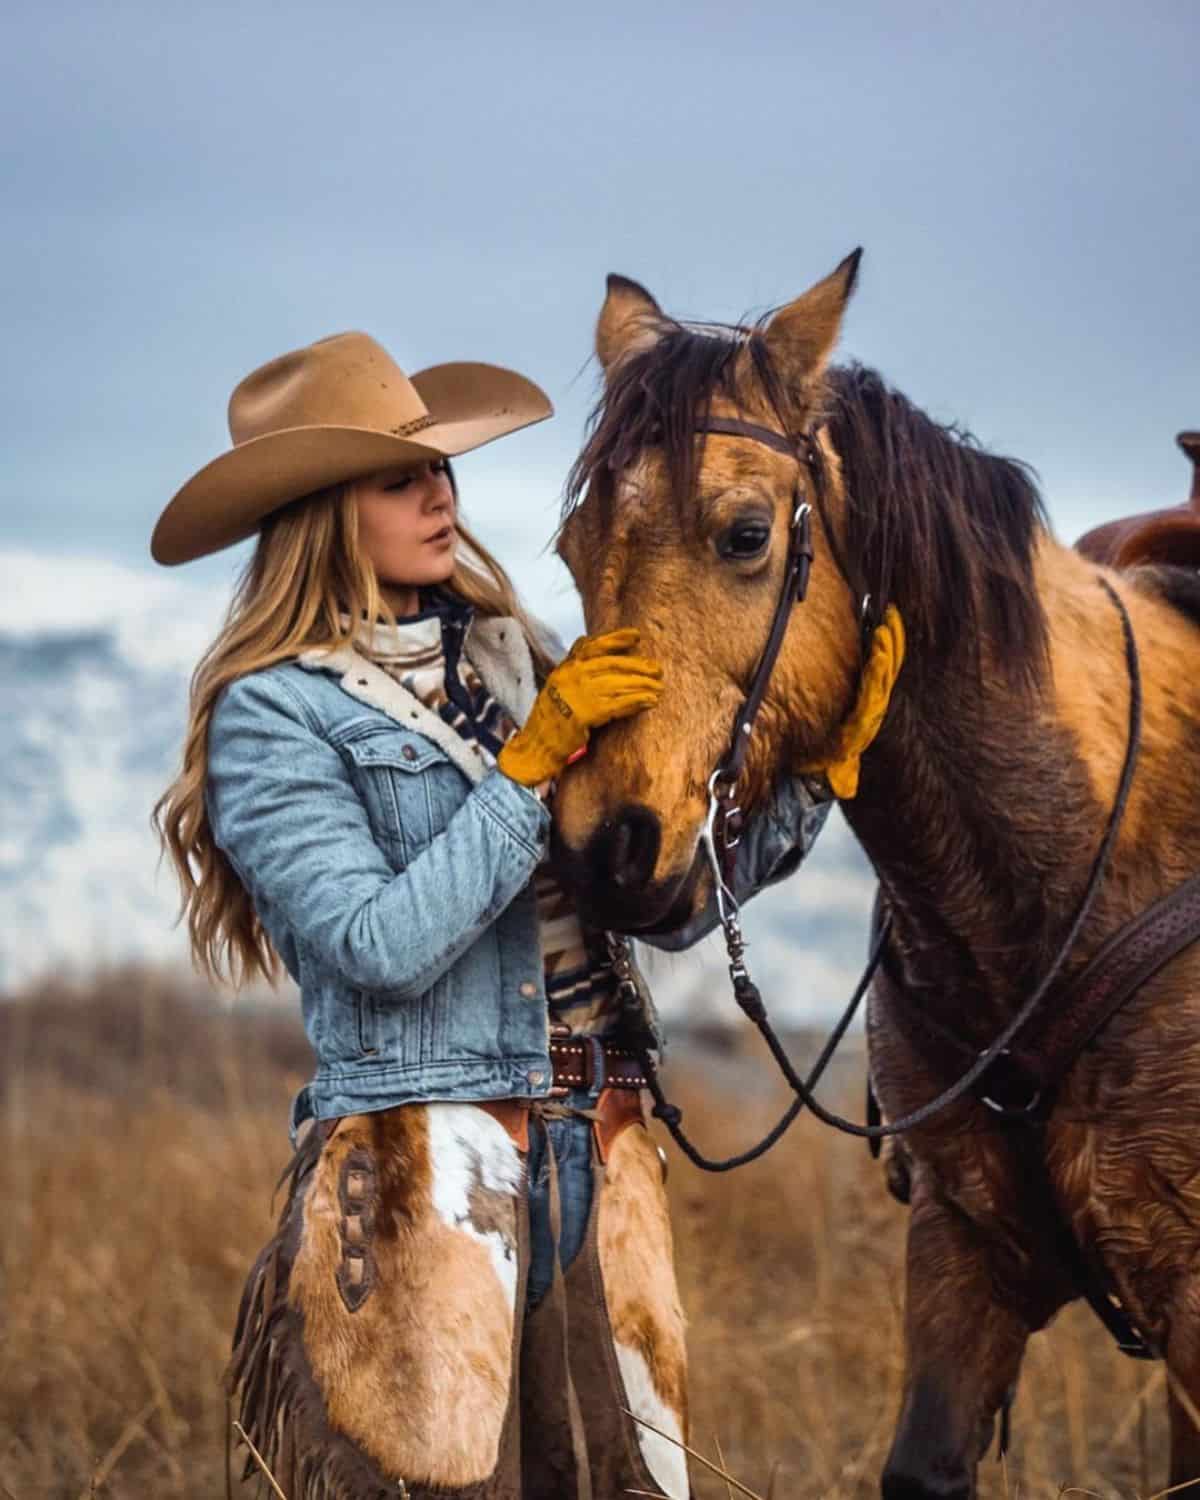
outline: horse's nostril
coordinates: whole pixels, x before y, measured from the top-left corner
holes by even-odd
[[[632,805],[621,809],[595,836],[591,853],[599,876],[624,890],[639,889],[647,885],[652,879],[660,845],[661,831],[658,819],[648,808]]]
[[[633,834],[628,824],[622,823],[616,827],[613,837],[611,859],[611,868],[614,880],[619,884],[624,885],[631,866],[631,852],[633,844]]]

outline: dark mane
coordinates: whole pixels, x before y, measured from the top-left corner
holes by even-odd
[[[846,499],[842,517],[825,517],[839,565],[857,599],[870,592],[877,608],[894,601],[903,615],[910,641],[929,658],[968,653],[978,662],[983,640],[991,642],[994,662],[1017,679],[1035,677],[1046,656],[1045,622],[1031,576],[1036,531],[1047,523],[1042,502],[1028,465],[984,452],[968,431],[930,419],[872,370],[852,364],[827,373],[824,420],[841,463]],[[676,514],[682,518],[692,501],[702,450],[694,435],[716,396],[760,408],[765,400],[785,431],[794,403],[768,345],[764,320],[754,326],[669,324],[659,341],[618,365],[590,418],[587,440],[567,479],[564,518],[588,496],[606,526],[610,523],[616,476],[649,447],[662,450]]]
[[[924,651],[944,658],[965,645],[976,656],[985,637],[992,643],[995,664],[1018,678],[1034,675],[1046,657],[1046,624],[1033,581],[1033,551],[1037,532],[1047,525],[1043,503],[1028,465],[984,452],[970,433],[954,425],[939,425],[870,369],[853,365],[828,372],[826,417],[830,437],[841,462],[845,496],[841,541],[852,588],[872,593],[878,603],[896,602],[910,637]]]

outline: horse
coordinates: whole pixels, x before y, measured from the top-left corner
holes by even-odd
[[[570,478],[556,548],[576,582],[590,633],[632,625],[664,668],[664,695],[654,711],[605,728],[556,789],[554,852],[589,921],[635,935],[671,931],[700,909],[712,880],[702,844],[709,784],[764,648],[784,576],[797,497],[811,504],[811,569],[804,603],[792,611],[744,759],[736,799],[751,814],[776,778],[822,763],[854,703],[872,627],[892,605],[903,621],[907,650],[886,713],[841,810],[876,871],[890,926],[868,1008],[869,1075],[886,1120],[898,1120],[932,1102],[954,1079],[939,1034],[970,1060],[1002,1032],[1066,946],[1049,1011],[1115,933],[1200,869],[1200,616],[1195,575],[1168,568],[1104,569],[1054,538],[1030,467],[987,452],[962,428],[937,423],[869,367],[830,362],[858,270],[858,252],[800,297],[750,325],[680,323],[634,280],[611,276],[595,334],[604,387]],[[966,1497],[1013,1390],[1028,1338],[1082,1291],[1080,1266],[1089,1266],[1168,1368],[1171,1483],[1200,1477],[1200,945],[1185,943],[1093,1035],[1048,1097],[1039,1131],[1016,1130],[986,1096],[970,1091],[904,1133],[894,1176],[908,1196],[903,1401],[881,1484],[886,1499]],[[1106,870],[1085,913],[1080,904],[1110,829]],[[1132,781],[1121,791],[1135,730],[1141,731]]]

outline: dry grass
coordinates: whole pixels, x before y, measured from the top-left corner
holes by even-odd
[[[152,974],[116,972],[96,979],[83,994],[50,984],[0,1009],[0,1500],[221,1496],[225,1412],[218,1382],[242,1278],[271,1223],[270,1194],[288,1151],[283,1123],[290,1094],[306,1073],[306,1049],[290,1016],[223,1013],[205,995]],[[689,1314],[695,1444],[759,1494],[786,1496],[873,1496],[897,1406],[903,1210],[889,1200],[865,1149],[804,1121],[767,1161],[721,1179],[705,1178],[673,1154],[671,1180],[681,1281]],[[1006,1476],[992,1459],[985,1464],[983,1494],[1053,1495],[1069,1484],[1104,1494],[1147,1495],[1165,1479],[1161,1373],[1121,1359],[1079,1308],[1031,1344],[1015,1415],[1015,1441]],[[766,1096],[767,1064],[732,1070],[759,1081],[748,1099],[727,1089],[704,1098],[695,1059],[674,1066],[672,1085],[687,1107],[688,1124],[715,1146],[748,1142],[780,1101]],[[724,1482],[696,1472],[697,1496],[726,1496]]]

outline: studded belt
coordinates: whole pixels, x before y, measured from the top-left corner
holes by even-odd
[[[592,1088],[599,1080],[603,1088],[637,1091],[648,1085],[639,1056],[632,1051],[593,1039],[570,1039],[555,1035],[552,1029],[549,1047],[553,1078],[552,1097],[578,1087]],[[600,1067],[604,1070],[598,1081],[597,1072]]]

